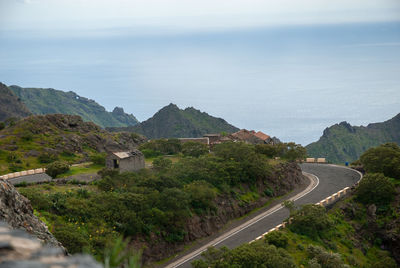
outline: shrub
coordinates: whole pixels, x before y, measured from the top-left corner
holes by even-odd
[[[59,175],[65,173],[69,171],[69,165],[65,162],[60,161],[56,161],[46,166],[46,174],[47,174],[53,178],[55,178]]]
[[[58,160],[58,156],[56,154],[47,152],[41,152],[38,157],[38,161],[41,163],[51,163],[57,160]]]
[[[205,181],[196,181],[189,184],[185,185],[184,190],[187,194],[188,193],[191,201],[190,202],[193,208],[204,209],[211,207],[216,196],[216,192],[212,189],[211,185]]]
[[[16,172],[21,171],[24,169],[22,165],[17,163],[11,163],[8,168],[10,168],[8,169],[12,172]]]
[[[97,153],[99,154],[94,154],[90,156],[90,161],[94,163],[96,165],[105,166],[106,160],[106,154],[104,153]]]
[[[340,254],[336,253],[327,252],[326,250],[321,247],[312,245],[311,245],[306,249],[310,259],[309,264],[311,267],[332,268],[344,268],[348,267],[348,266],[344,264],[343,260],[341,258]]]
[[[316,238],[322,234],[326,230],[330,228],[333,224],[326,213],[326,209],[318,205],[308,204],[304,205],[299,209],[294,210],[291,214],[292,219],[292,223],[289,225],[289,229],[294,232],[299,234],[306,235],[311,238]]]
[[[18,163],[18,162],[20,163],[21,161],[18,155],[14,152],[9,152],[6,158],[6,161],[9,163]]]
[[[275,231],[270,233],[265,236],[265,239],[268,243],[273,245],[279,248],[286,248],[288,244],[288,238],[283,232],[279,231]]]
[[[0,122],[0,130],[3,130],[5,127],[5,123],[4,122]]]
[[[153,169],[160,172],[166,170],[172,166],[172,161],[169,159],[160,156],[155,159],[154,160],[152,164],[153,164]]]
[[[208,153],[209,149],[207,145],[199,142],[195,142],[191,141],[189,142],[187,142],[182,145],[182,152],[184,156],[200,157],[198,156],[200,156]]]
[[[380,146],[368,149],[360,158],[360,160],[364,167],[367,172],[372,173],[383,173],[387,177],[395,178],[400,180],[400,147],[395,143],[387,143]]]
[[[380,173],[376,173],[374,174],[369,174],[365,175],[358,186],[356,190],[356,196],[357,200],[358,200],[364,204],[373,204],[380,205],[384,206],[390,203],[390,201],[394,198],[395,192],[393,183],[386,177]]]
[[[68,249],[68,252],[72,254],[79,253],[83,252],[84,248],[88,246],[89,246],[88,239],[84,237],[82,233],[74,226],[69,225],[71,224],[62,223],[64,224],[59,224],[55,226],[53,233],[57,240],[62,243],[62,245]]]

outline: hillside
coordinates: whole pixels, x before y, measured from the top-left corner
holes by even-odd
[[[0,122],[7,120],[5,119],[14,118],[21,118],[27,116],[31,114],[27,108],[20,100],[17,96],[15,96],[11,90],[5,85],[1,83],[0,84]]]
[[[346,122],[342,122],[325,129],[321,138],[317,141],[306,146],[308,154],[312,157],[326,157],[329,162],[336,163],[342,163],[346,161],[353,161],[359,158],[363,152],[372,147],[388,142],[395,142],[400,144],[400,113],[391,119],[384,122],[370,124],[366,127],[362,126],[352,126]]]
[[[171,103],[160,110],[151,118],[135,126],[126,128],[108,128],[112,131],[128,131],[142,134],[151,139],[160,138],[196,137],[200,137],[207,133],[218,133],[225,132],[230,133],[238,131],[239,129],[229,124],[223,119],[214,117],[204,112],[197,110],[192,107],[183,110],[178,108],[176,105]]]
[[[83,120],[92,122],[102,127],[120,127],[136,125],[139,121],[131,114],[126,114],[122,108],[117,107],[111,112],[106,111],[105,108],[93,100],[82,97],[71,91],[67,92],[62,91],[49,88],[24,88],[17,86],[9,86],[15,95],[21,99],[33,114],[43,115],[44,114],[68,114],[81,116]]]
[[[57,159],[66,161],[70,163],[84,162],[89,160],[91,156],[104,152],[109,151],[129,150],[137,147],[140,143],[144,142],[144,137],[127,133],[109,133],[93,123],[89,122],[84,122],[79,116],[55,114],[56,115],[37,115],[27,117],[0,131],[0,174],[2,174],[44,166],[48,163]]]

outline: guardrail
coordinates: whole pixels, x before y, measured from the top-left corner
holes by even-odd
[[[340,198],[344,196],[350,192],[351,188],[352,187],[345,187],[345,188],[335,193],[321,201],[315,204],[318,205],[323,206],[325,207],[335,202]],[[288,222],[284,222],[269,230],[255,239],[249,242],[250,243],[251,243],[258,240],[263,238],[266,235],[271,232],[283,229],[283,228],[287,227],[288,224],[291,224],[292,220],[292,218],[290,218],[286,221]],[[357,186],[360,182],[363,177],[363,176],[359,171],[355,170],[353,170],[361,175],[360,180],[355,183],[354,186]]]
[[[40,174],[45,173],[46,169],[47,168],[36,168],[38,169],[34,169],[17,172],[7,174],[3,175],[0,176],[0,179],[6,179],[4,180],[15,178],[29,175]]]

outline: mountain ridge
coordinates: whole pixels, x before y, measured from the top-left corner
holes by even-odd
[[[214,117],[205,112],[202,112],[192,107],[188,107],[184,109],[180,109],[176,104],[171,103],[168,105],[163,107],[150,118],[135,126],[122,128],[106,128],[111,131],[123,131],[136,132],[152,139],[159,138],[199,137],[201,137],[207,133],[214,133],[227,132],[231,133],[240,130],[223,119],[221,118]]]
[[[309,144],[306,147],[308,154],[312,157],[326,157],[328,161],[335,163],[351,162],[359,158],[363,152],[372,147],[388,142],[394,142],[400,144],[400,113],[392,118],[383,122],[371,123],[366,126],[352,126],[346,121],[330,126],[323,131],[323,134],[318,141]]]
[[[126,114],[121,107],[115,107],[113,111],[109,112],[102,106],[95,101],[81,96],[72,91],[67,92],[50,88],[24,88],[12,85],[8,87],[15,95],[21,99],[33,114],[41,115],[48,114],[69,114],[81,116],[84,121],[90,121],[102,127],[116,127],[131,126],[137,124],[138,120],[131,114]]]

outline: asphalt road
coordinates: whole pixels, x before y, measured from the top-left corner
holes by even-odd
[[[307,164],[305,163],[300,165],[303,171],[304,172],[315,175],[318,179],[318,183],[314,189],[294,202],[298,205],[310,203],[316,203],[337,192],[346,187],[354,185],[360,178],[360,174],[355,171],[347,168],[332,165],[322,164]],[[289,215],[288,211],[280,206],[275,206],[269,210],[265,217],[256,220],[252,219],[247,222],[246,225],[235,232],[227,231],[232,233],[222,235],[205,246],[211,246],[220,247],[225,246],[229,248],[234,248],[244,243],[248,243],[284,221]],[[201,251],[203,250],[199,249],[194,252],[190,252],[185,255],[175,259],[172,263],[169,264],[165,267],[177,267],[182,268],[191,267],[191,262],[196,259],[200,258]]]
[[[23,176],[10,179],[8,179],[9,182],[14,185],[22,182],[33,183],[42,182],[46,182],[51,181],[51,177],[45,173],[40,173],[42,174],[36,174]]]

